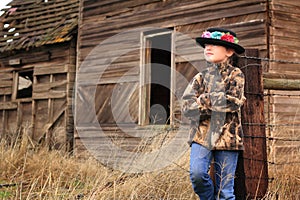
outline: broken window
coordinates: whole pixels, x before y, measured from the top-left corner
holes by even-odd
[[[33,77],[33,70],[27,70],[25,71],[20,71],[16,73],[16,82],[17,80],[16,89],[16,99],[25,98],[30,98],[32,97],[32,93]]]

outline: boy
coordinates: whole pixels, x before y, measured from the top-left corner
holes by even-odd
[[[244,93],[244,75],[241,70],[233,65],[233,60],[236,55],[245,52],[244,48],[238,44],[238,40],[235,33],[229,30],[218,28],[211,28],[203,33],[201,37],[196,38],[196,42],[200,44],[204,49],[204,55],[208,65],[206,69],[195,76],[184,92],[182,110],[184,115],[190,119],[191,123],[189,143],[191,147],[190,160],[190,177],[194,191],[199,196],[201,200],[226,199],[235,199],[234,192],[234,177],[237,164],[239,150],[243,150],[242,131],[240,115],[240,109],[245,100]],[[214,160],[215,177],[215,186],[208,173],[210,165],[212,160]]]

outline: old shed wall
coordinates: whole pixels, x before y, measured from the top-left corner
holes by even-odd
[[[300,1],[284,0],[271,0],[269,6],[269,14],[270,18],[269,33],[269,44],[270,58],[274,61],[265,63],[269,65],[269,72],[276,75],[277,78],[285,79],[290,75],[295,76],[294,79],[298,81],[300,72],[300,51],[299,47],[300,43],[299,38],[300,26],[299,28],[300,18]],[[269,142],[271,161],[279,164],[286,163],[299,163],[299,150],[300,146],[299,139],[299,129],[297,128],[300,124],[300,91],[278,90],[272,90],[274,89],[265,91],[266,95],[266,111],[269,115],[267,121],[269,125],[269,137],[273,139]],[[280,164],[273,168],[281,168]]]
[[[25,129],[27,134],[32,137],[34,141],[39,142],[45,141],[55,145],[65,145],[67,140],[72,138],[73,133],[72,104],[72,99],[75,78],[76,46],[76,40],[55,45],[48,45],[34,49],[4,53],[1,54],[0,59],[1,66],[0,71],[0,129],[2,137],[15,137],[20,127]],[[25,77],[28,76],[33,87],[26,92],[26,96],[18,96],[20,92],[21,82],[19,78],[21,76]],[[16,65],[12,65],[13,61]]]

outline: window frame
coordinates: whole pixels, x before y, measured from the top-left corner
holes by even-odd
[[[11,99],[15,101],[21,100],[24,99],[32,99],[33,93],[34,76],[34,70],[31,66],[30,68],[25,68],[17,70],[14,70],[13,73],[13,82],[12,91],[12,95]],[[18,74],[26,72],[30,72],[31,71],[32,73],[32,88],[31,95],[30,97],[26,97],[18,98],[18,94],[19,78],[20,75]]]
[[[144,84],[151,81],[151,69],[144,67],[151,62],[151,56],[148,50],[152,48],[149,43],[149,39],[155,37],[170,34],[171,38],[170,42],[171,46],[170,77],[170,115],[168,116],[170,121],[170,126],[174,126],[174,108],[175,94],[171,91],[175,91],[176,77],[175,60],[174,53],[174,46],[175,37],[174,30],[168,29],[161,30],[156,30],[148,32],[142,32],[140,36],[141,45],[140,52],[140,81],[139,94],[138,125],[143,126],[150,125],[149,121],[150,103],[150,96],[151,94],[150,87]],[[160,125],[150,124],[153,125],[158,126]]]

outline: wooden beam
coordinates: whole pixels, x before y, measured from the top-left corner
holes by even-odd
[[[250,59],[242,59],[238,62],[240,66],[252,66],[241,69],[245,76],[245,95],[247,99],[242,108],[241,116],[244,135],[244,143],[245,149],[239,158],[236,174],[235,190],[237,199],[256,198],[263,198],[268,188],[268,179],[267,156],[265,127],[264,108],[263,91],[262,68],[261,64],[258,60]],[[258,57],[259,52],[255,49],[248,49],[245,54],[249,57]]]
[[[263,79],[264,89],[281,90],[300,90],[300,75],[281,74],[270,73],[266,73],[264,74],[263,75]]]
[[[17,103],[15,102],[1,102],[0,105],[0,110],[10,110],[17,109]]]

